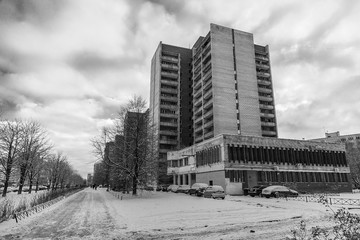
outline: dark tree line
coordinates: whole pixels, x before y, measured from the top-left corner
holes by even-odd
[[[0,178],[2,187],[2,197],[6,196],[8,189],[12,185],[18,188],[17,193],[21,194],[25,185],[27,185],[30,194],[34,187],[37,192],[40,185],[45,185],[52,189],[62,188],[69,184],[78,185],[83,184],[83,178],[73,170],[66,158],[62,153],[53,153],[53,146],[50,142],[46,130],[42,127],[40,123],[34,121],[17,119],[13,120],[4,119],[0,119]]]

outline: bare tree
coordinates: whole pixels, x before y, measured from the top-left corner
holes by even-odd
[[[146,102],[141,96],[134,96],[128,103],[121,107],[119,114],[118,125],[117,123],[118,132],[124,136],[123,141],[123,156],[121,161],[116,162],[112,161],[112,163],[120,169],[131,180],[132,186],[132,194],[136,196],[138,185],[144,185],[155,182],[157,169],[156,155],[154,151],[153,144],[154,138],[150,124],[148,113],[146,106]]]
[[[4,173],[5,179],[3,192],[1,196],[5,197],[8,189],[10,177],[13,171],[15,165],[20,156],[21,145],[23,138],[23,123],[19,120],[10,121],[9,119],[4,121],[0,122],[0,162],[1,166],[0,171]]]
[[[100,161],[101,166],[98,166],[97,170],[101,170],[101,172],[97,172],[93,174],[96,175],[96,179],[98,180],[102,178],[103,178],[104,183],[109,187],[110,181],[110,170],[111,166],[107,152],[109,147],[108,146],[111,141],[114,137],[114,134],[115,130],[109,127],[103,127],[100,135],[95,137],[90,140],[93,148],[93,154],[97,159],[97,161]],[[99,174],[103,175],[101,178]]]
[[[24,122],[22,142],[20,157],[18,162],[20,174],[18,194],[21,194],[23,186],[30,168],[33,163],[38,155],[48,151],[52,147],[50,145],[45,131],[38,122],[31,121]]]

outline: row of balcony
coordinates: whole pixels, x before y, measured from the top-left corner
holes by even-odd
[[[162,87],[161,89],[161,93],[165,93],[176,94],[178,93],[177,89],[169,88]]]
[[[177,73],[173,73],[169,72],[161,71],[161,75],[167,77],[175,79],[178,79],[178,74]]]
[[[256,67],[259,68],[267,70],[270,69],[270,66],[265,64],[257,63],[256,62]]]
[[[159,139],[159,143],[162,144],[164,144],[177,145],[178,141],[177,140],[167,139]]]
[[[255,59],[267,61],[269,60],[268,57],[262,55],[256,54],[255,55]]]
[[[173,81],[161,79],[161,84],[167,85],[170,86],[178,86],[178,82],[177,81]],[[162,89],[164,89],[163,87]]]
[[[273,122],[261,122],[261,126],[271,127],[275,127],[277,125]]]
[[[270,73],[265,72],[261,72],[257,71],[257,76],[264,77],[266,77],[267,78],[271,76]]]
[[[271,85],[271,81],[263,80],[257,80],[257,81],[259,85],[270,86]]]
[[[263,96],[259,96],[259,100],[263,101],[272,102],[273,100],[273,98],[271,97]]]
[[[270,113],[260,113],[260,116],[266,118],[273,118],[276,116],[274,114]]]
[[[258,91],[262,93],[267,93],[268,94],[272,93],[272,89],[267,88],[263,87],[258,87]]]
[[[169,64],[163,63],[161,64],[162,68],[168,69],[177,70],[179,69],[178,65],[174,64]]]
[[[274,109],[274,106],[273,105],[259,104],[260,108],[262,109],[266,109],[270,110]]]
[[[163,56],[161,57],[163,60],[167,60],[173,62],[178,62],[178,58],[167,56]]]
[[[178,114],[172,113],[160,113],[160,117],[173,118],[177,119],[178,118]]]
[[[265,136],[271,136],[272,137],[277,135],[276,131],[274,131],[262,130],[262,135]]]

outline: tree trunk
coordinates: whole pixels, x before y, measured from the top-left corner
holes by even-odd
[[[22,192],[23,186],[25,181],[26,173],[26,164],[24,167],[23,165],[20,169],[20,178],[19,185],[18,194],[21,194]]]
[[[37,178],[35,190],[35,193],[39,192],[38,191],[39,178]]]
[[[11,171],[12,169],[12,160],[8,160],[7,166],[5,174],[5,178],[4,187],[2,195],[2,197],[5,197],[6,196],[9,183]]]
[[[29,180],[29,194],[31,194],[32,190],[32,180]]]

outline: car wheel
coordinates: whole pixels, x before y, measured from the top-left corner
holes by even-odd
[[[252,194],[249,196],[254,197],[256,196]]]
[[[274,194],[275,198],[279,198],[280,196],[279,192],[275,192]]]

